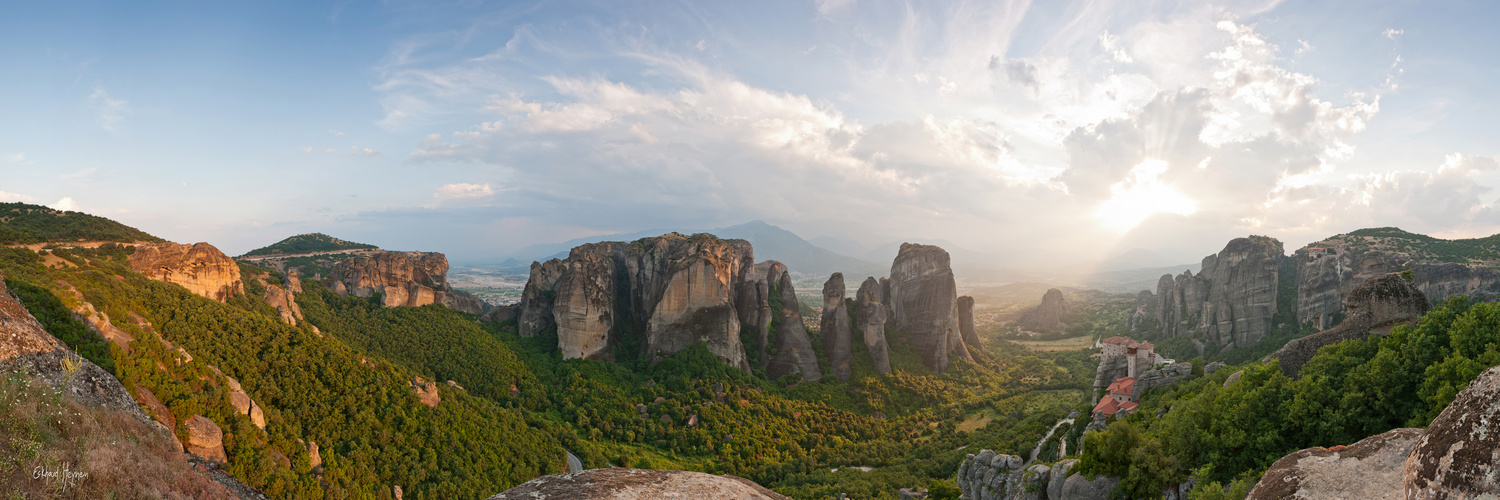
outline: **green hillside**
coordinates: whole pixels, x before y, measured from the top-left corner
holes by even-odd
[[[313,233],[293,236],[266,247],[256,249],[246,253],[243,257],[289,254],[302,254],[355,249],[378,249],[373,245],[351,242],[320,233]]]
[[[109,219],[79,212],[57,210],[44,206],[21,203],[0,203],[0,244],[6,245],[57,242],[104,241],[128,243],[137,241],[160,242],[165,240]]]
[[[1331,248],[1335,251],[1342,249],[1357,254],[1375,250],[1406,256],[1421,261],[1432,261],[1494,265],[1500,264],[1500,234],[1481,238],[1447,240],[1409,232],[1393,227],[1362,229],[1335,236],[1307,245],[1300,252],[1320,254]]]

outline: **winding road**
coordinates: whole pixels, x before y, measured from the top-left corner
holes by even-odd
[[[1069,417],[1058,421],[1036,445],[1030,455],[1024,466],[1028,466],[1036,460],[1041,449],[1044,445],[1053,435],[1058,428],[1066,424],[1070,425],[1074,422],[1074,418]],[[1066,454],[1066,442],[1065,440],[1060,444],[1059,455],[1061,456]]]

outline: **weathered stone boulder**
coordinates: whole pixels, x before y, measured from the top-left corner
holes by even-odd
[[[1071,306],[1059,289],[1053,288],[1045,292],[1039,305],[1025,311],[1018,317],[1017,322],[1022,328],[1040,332],[1052,332],[1065,333],[1067,328],[1066,320],[1071,314]]]
[[[1250,493],[1246,500],[1318,499],[1341,500],[1404,499],[1402,492],[1402,470],[1407,458],[1423,434],[1421,429],[1404,428],[1365,438],[1352,446],[1329,448],[1318,447],[1306,449],[1287,455],[1276,462],[1266,471]]]
[[[440,304],[466,313],[479,314],[483,312],[483,302],[467,292],[454,289],[448,284],[446,274],[450,266],[444,254],[435,252],[410,252],[376,251],[351,257],[336,264],[330,274],[329,281],[343,284],[348,293],[365,298],[381,292],[385,307],[417,307],[430,304]]]
[[[1406,460],[1403,469],[1404,492],[1407,499],[1417,499],[1500,498],[1500,367],[1491,367],[1476,378],[1431,423]]]
[[[177,284],[196,294],[221,302],[226,301],[229,297],[243,293],[243,285],[238,264],[232,259],[207,242],[188,245],[165,242],[151,245],[136,245],[134,253],[128,258],[131,268],[154,280]]]
[[[1398,273],[1388,273],[1362,281],[1344,300],[1348,316],[1337,326],[1311,335],[1293,340],[1279,350],[1264,358],[1265,362],[1277,361],[1286,375],[1293,378],[1298,376],[1303,365],[1315,356],[1319,348],[1348,340],[1358,340],[1367,338],[1372,335],[1385,335],[1397,324],[1413,324],[1431,308],[1426,295]]]
[[[957,479],[957,484],[964,498],[975,500],[1014,499],[1041,500],[1046,493],[1051,472],[1048,467],[1039,465],[1029,468],[1023,468],[1023,458],[995,453],[990,450],[983,450],[978,454],[969,454],[960,464]]]
[[[1061,488],[1061,499],[1070,500],[1110,500],[1110,491],[1120,483],[1119,478],[1107,476],[1099,476],[1091,480],[1078,473],[1074,473],[1065,480]]]
[[[971,361],[958,325],[956,285],[948,253],[938,246],[903,243],[892,265],[889,286],[889,305],[897,325],[905,330],[916,351],[930,370],[943,373],[949,365],[950,353]]]
[[[983,349],[974,326],[974,299],[970,296],[958,296],[957,308],[959,328],[963,340],[971,355],[975,352],[984,353]]]
[[[1264,236],[1232,239],[1220,253],[1204,257],[1198,276],[1186,271],[1175,278],[1165,274],[1157,283],[1155,311],[1164,336],[1186,335],[1223,346],[1247,347],[1256,345],[1272,328],[1271,319],[1277,309],[1276,298],[1285,255],[1280,241]]]
[[[220,463],[227,463],[227,457],[222,442],[222,430],[211,420],[201,415],[194,415],[183,422],[188,431],[188,440],[186,444],[186,449],[188,453],[198,456],[204,459]]]
[[[567,259],[532,265],[532,278],[523,294],[521,321],[522,335],[532,335],[554,324],[558,327],[559,343],[566,357],[609,358],[620,334],[640,335],[641,355],[653,358],[669,355],[701,343],[727,363],[748,372],[750,367],[740,340],[740,312],[735,309],[747,292],[742,287],[755,286],[753,256],[749,243],[742,240],[722,240],[706,233],[689,236],[676,233],[629,242],[608,242],[583,245],[573,249]],[[550,310],[550,324],[543,316]]]
[[[877,371],[882,374],[891,372],[887,343],[884,332],[885,325],[888,319],[887,306],[883,303],[880,283],[874,277],[868,277],[856,293],[856,307],[859,314],[859,327],[862,333],[863,340],[869,351]]]
[[[823,302],[824,306],[821,319],[821,333],[824,350],[836,375],[840,381],[848,381],[852,374],[850,364],[852,356],[850,342],[849,316],[845,304],[845,287],[842,273],[833,273],[823,288]]]
[[[293,294],[287,290],[277,285],[267,285],[263,299],[278,311],[281,320],[285,323],[291,325],[296,325],[298,321],[303,319],[302,314]]]
[[[688,471],[634,469],[627,468],[588,469],[574,473],[554,474],[537,478],[493,496],[489,500],[525,499],[530,500],[560,500],[564,499],[617,500],[705,499],[790,500],[784,496],[767,489],[749,480],[733,476],[720,476]]]
[[[1151,388],[1163,387],[1173,384],[1190,376],[1192,372],[1192,365],[1188,363],[1175,363],[1146,371],[1139,376],[1136,383],[1137,391],[1144,391]]]
[[[775,302],[781,306],[779,315],[768,304],[766,317],[772,320],[765,326],[766,330],[774,329],[775,336],[768,341],[774,344],[774,351],[765,370],[769,379],[775,380],[790,374],[800,374],[804,380],[817,381],[822,377],[813,345],[804,325],[795,293],[795,289],[785,266],[773,260],[757,265],[757,269],[765,268],[765,282],[772,284],[765,287],[769,294],[778,295]]]
[[[416,377],[413,381],[409,381],[408,385],[412,388],[420,403],[431,407],[435,407],[439,404],[441,399],[437,387],[437,383],[424,381],[421,377]]]
[[[1065,498],[1062,492],[1065,483],[1069,476],[1073,474],[1072,470],[1077,466],[1078,460],[1072,459],[1068,459],[1059,461],[1052,466],[1049,476],[1049,480],[1047,484],[1047,498],[1050,500],[1061,500]]]

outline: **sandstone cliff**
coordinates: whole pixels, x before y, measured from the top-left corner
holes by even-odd
[[[221,302],[244,291],[239,268],[236,262],[208,243],[186,245],[167,242],[148,245],[138,245],[129,259],[131,268],[155,280],[181,285],[196,294]]]
[[[740,340],[741,312],[735,308],[749,293],[744,287],[756,287],[752,249],[743,240],[722,240],[707,234],[688,236],[675,233],[631,242],[603,242],[575,247],[567,259],[532,265],[532,277],[523,293],[519,319],[522,335],[531,336],[556,325],[559,344],[565,357],[607,359],[614,355],[613,347],[639,342],[641,356],[656,357],[672,354],[702,342],[726,363],[748,372],[750,367]]]
[[[850,342],[849,312],[845,306],[845,287],[842,273],[833,273],[824,286],[823,291],[824,306],[821,319],[820,327],[824,350],[836,375],[840,381],[848,381],[852,374],[850,364],[852,356]]]
[[[756,265],[757,272],[764,268],[764,278],[756,284],[756,288],[767,292],[763,301],[765,324],[757,326],[768,335],[763,337],[762,345],[770,344],[774,353],[767,358],[766,367],[767,377],[772,380],[791,374],[800,374],[805,381],[820,381],[822,376],[814,348],[801,316],[791,278],[786,267],[775,260]],[[774,294],[776,304],[780,304],[780,314],[776,312],[770,301]]]
[[[1385,335],[1394,326],[1400,324],[1413,324],[1430,309],[1430,304],[1424,293],[1397,273],[1388,273],[1365,280],[1352,290],[1344,300],[1348,316],[1336,327],[1294,340],[1262,360],[1266,362],[1277,361],[1288,377],[1297,378],[1302,366],[1316,355],[1319,348],[1348,340],[1359,340],[1374,335]]]
[[[938,372],[947,371],[951,354],[972,361],[959,330],[956,285],[948,252],[937,246],[903,243],[892,265],[888,296],[892,314],[897,325],[904,329],[915,349],[929,369]]]
[[[579,499],[602,500],[714,499],[771,500],[790,500],[784,496],[771,491],[749,480],[733,476],[720,476],[688,471],[607,468],[543,476],[493,496],[489,500],[525,499],[530,500],[565,500]]]
[[[1154,296],[1157,302],[1154,308],[1162,336],[1184,335],[1223,346],[1246,347],[1256,345],[1273,327],[1271,320],[1277,309],[1278,286],[1284,257],[1281,242],[1261,235],[1231,240],[1220,253],[1204,257],[1199,275],[1186,272],[1178,276],[1165,275],[1160,279]]]
[[[877,371],[882,374],[891,372],[887,342],[883,330],[888,319],[887,306],[883,303],[882,283],[870,276],[862,284],[856,294],[856,308],[859,314],[859,325],[863,340],[869,351]]]
[[[444,254],[433,252],[406,252],[378,251],[348,258],[335,265],[329,276],[333,289],[338,292],[341,284],[344,290],[359,297],[369,297],[376,293],[382,294],[385,307],[415,307],[437,303],[466,313],[479,314],[483,312],[483,302],[472,294],[451,288],[446,279],[449,264]]]
[[[1071,313],[1071,306],[1059,289],[1053,288],[1045,292],[1039,305],[1025,311],[1018,317],[1017,323],[1023,328],[1040,332],[1051,332],[1066,333],[1067,325],[1065,321]]]
[[[1495,262],[1481,255],[1465,256],[1463,247],[1476,246],[1481,253],[1489,239],[1448,241],[1405,232],[1392,228],[1375,228],[1339,235],[1304,246],[1294,254],[1298,268],[1297,321],[1323,329],[1331,327],[1338,315],[1345,313],[1343,299],[1364,280],[1386,273],[1413,270],[1414,285],[1432,300],[1443,301],[1449,296],[1462,294],[1481,301],[1500,298],[1500,273],[1490,266]]]

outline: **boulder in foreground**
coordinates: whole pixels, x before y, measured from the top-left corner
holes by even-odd
[[[530,500],[561,500],[565,499],[602,500],[729,499],[744,500],[790,500],[784,496],[771,491],[749,480],[733,476],[718,476],[698,472],[620,468],[607,468],[543,476],[493,496],[489,500],[525,499]]]

